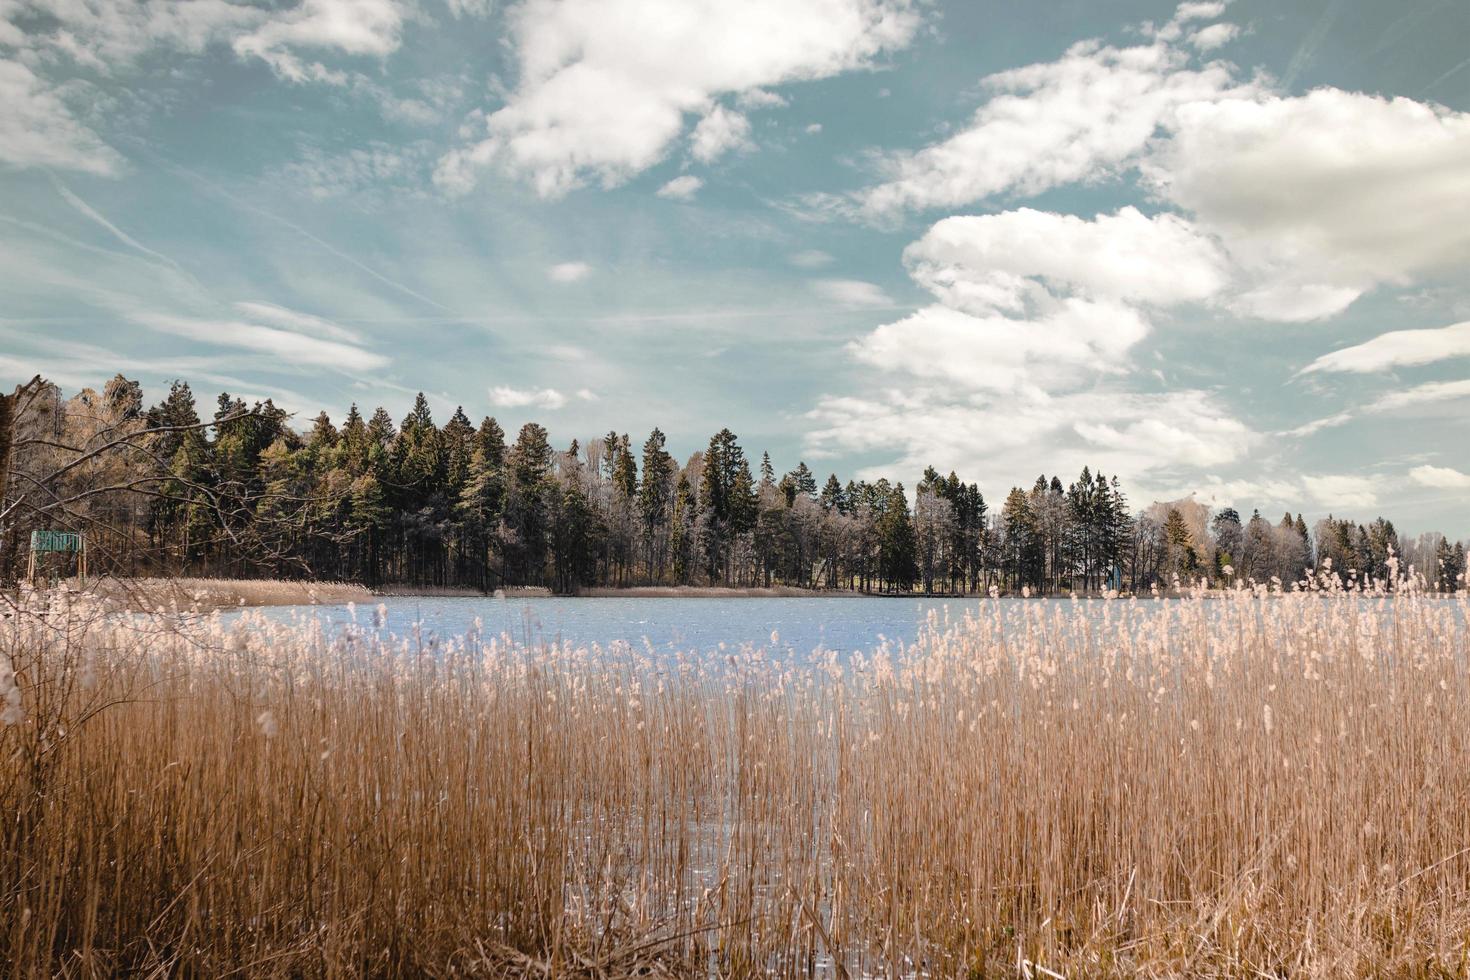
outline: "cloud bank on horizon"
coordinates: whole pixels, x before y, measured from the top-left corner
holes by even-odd
[[[1461,72],[1470,14],[1425,2],[1389,12],[1361,0],[1356,28],[1254,2],[1128,3],[1129,16],[1059,30],[1032,17],[915,0],[521,0],[305,0],[267,7],[221,0],[0,0],[0,296],[0,365],[80,385],[122,368],[159,381],[178,375],[268,393],[304,412],[350,400],[400,401],[421,387],[441,406],[545,418],[560,437],[661,424],[686,453],[722,424],[776,453],[909,480],[929,464],[959,471],[994,495],[1045,472],[1104,467],[1149,497],[1193,494],[1236,507],[1313,506],[1356,514],[1391,505],[1470,532],[1470,377],[1470,71]]]

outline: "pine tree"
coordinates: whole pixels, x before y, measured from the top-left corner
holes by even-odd
[[[506,511],[507,523],[514,535],[515,572],[518,580],[539,585],[544,575],[545,561],[548,544],[547,508],[546,494],[549,488],[553,452],[545,429],[537,423],[525,423],[508,455],[509,489]]]
[[[890,591],[910,591],[918,576],[916,536],[903,486],[900,482],[889,492],[885,507],[878,525],[880,575]]]
[[[336,448],[339,438],[339,434],[326,411],[321,411],[314,421],[312,429],[308,436],[307,445],[319,457],[327,451]]]
[[[657,538],[669,515],[675,468],[674,460],[665,449],[665,435],[655,427],[643,445],[642,479],[638,489],[638,506],[642,518],[646,549],[646,568],[656,581],[662,581],[664,569],[663,549],[657,548]]]

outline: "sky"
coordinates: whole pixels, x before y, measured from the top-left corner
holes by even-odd
[[[188,379],[207,410],[219,392],[277,401],[305,426],[321,407],[340,420],[350,402],[403,415],[422,389],[441,423],[456,406],[515,428],[539,420],[559,445],[618,429],[639,442],[658,425],[682,458],[725,425],[784,470],[804,458],[818,473],[914,481],[927,464],[977,482],[992,500],[1046,472],[1070,480],[1085,465],[1121,476],[1136,505],[1185,495],[1266,515],[1392,516],[1402,531],[1470,536],[1470,13],[1466,0],[1004,3],[903,0],[404,0],[0,0],[0,380],[9,385],[39,372],[71,391],[125,372],[159,399],[172,378]]]

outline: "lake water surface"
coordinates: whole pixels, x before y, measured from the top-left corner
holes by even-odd
[[[1114,620],[1125,616],[1135,624],[1148,620],[1167,599],[1111,602],[1099,599],[1048,598],[718,597],[383,597],[380,605],[268,607],[252,611],[275,621],[317,618],[334,627],[379,627],[399,636],[409,636],[417,629],[424,640],[459,636],[478,628],[482,636],[507,635],[520,642],[610,646],[619,642],[642,648],[647,641],[656,651],[703,653],[746,646],[808,654],[819,649],[845,654],[872,650],[883,642],[913,644],[931,616],[960,622],[968,612],[1003,613],[1009,622],[1024,612],[1027,616],[1070,614],[1075,603],[1085,615],[1101,620],[1109,606]],[[1394,601],[1365,597],[1357,600],[1360,614],[1387,624],[1397,614]],[[1408,609],[1448,611],[1457,629],[1465,628],[1465,607],[1453,599],[1418,601]],[[1274,599],[1261,602],[1262,613]]]
[[[873,597],[627,597],[543,597],[499,599],[484,597],[384,597],[387,630],[404,636],[417,626],[425,635],[456,636],[475,628],[477,618],[483,635],[507,634],[520,641],[610,645],[618,641],[641,647],[646,639],[655,649],[700,652],[744,646],[771,647],[774,632],[779,646],[805,654],[819,648],[843,653],[872,649],[883,641],[912,643],[932,612],[955,620],[984,603],[1012,603],[1024,600],[887,598]],[[354,613],[345,606],[287,606],[257,610],[275,621],[314,616],[339,626],[354,622]],[[361,626],[375,626],[376,605],[362,605],[355,608],[355,622]],[[1029,600],[1067,603],[1071,600]]]

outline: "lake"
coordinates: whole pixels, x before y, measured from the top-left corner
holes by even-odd
[[[399,597],[380,599],[386,618],[377,624],[379,604],[261,607],[250,611],[277,622],[317,618],[332,626],[382,627],[398,636],[409,636],[417,626],[424,641],[462,635],[478,627],[484,636],[507,635],[520,642],[610,646],[619,642],[642,648],[646,640],[655,650],[700,653],[751,646],[806,655],[820,648],[842,654],[872,650],[884,642],[912,644],[932,615],[958,622],[970,611],[1002,612],[1008,622],[1021,629],[1021,618],[1071,614],[1075,603],[1087,617],[1101,620],[1109,608],[1116,623],[1122,616],[1139,625],[1150,620],[1161,602],[1175,604],[1178,600],[1105,601],[1100,599],[1042,598],[756,597]],[[1355,599],[1366,622],[1376,620],[1379,628],[1390,625],[1399,608],[1395,602],[1377,597]],[[1457,630],[1465,627],[1464,606],[1452,599],[1417,599],[1409,608],[1419,614],[1432,609],[1448,613]],[[227,621],[240,614],[232,610],[223,614]],[[1342,601],[1322,596],[1322,602]]]
[[[478,618],[484,635],[507,634],[520,641],[610,645],[616,641],[642,647],[645,639],[657,649],[700,653],[749,645],[771,648],[773,632],[778,636],[778,647],[806,653],[820,648],[844,653],[871,649],[884,641],[913,643],[931,612],[957,619],[982,604],[1023,602],[1017,599],[946,598],[808,597],[675,598],[653,597],[540,597],[499,599],[484,597],[383,597],[387,630],[404,636],[418,625],[425,635],[454,636],[470,631]],[[316,616],[335,625],[351,624],[353,615],[346,606],[284,606],[252,610],[274,621]],[[356,624],[374,626],[376,605],[356,606]],[[1029,600],[1066,603],[1071,600]]]

